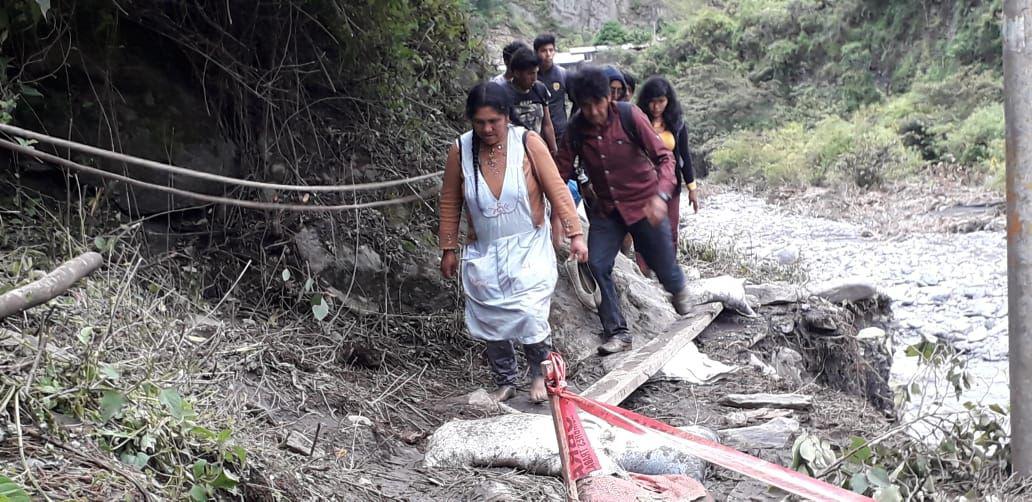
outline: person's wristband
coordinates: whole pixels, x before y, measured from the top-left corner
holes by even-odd
[[[689,191],[693,191],[697,190],[697,185],[695,181],[693,181],[689,183],[688,182],[687,187]]]

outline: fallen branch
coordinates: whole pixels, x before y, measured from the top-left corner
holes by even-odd
[[[75,282],[96,270],[102,264],[103,258],[98,252],[87,252],[66,262],[39,280],[0,295],[0,319],[46,302],[67,291]]]

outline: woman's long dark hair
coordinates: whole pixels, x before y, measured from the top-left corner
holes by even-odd
[[[508,92],[499,84],[490,81],[479,83],[471,89],[467,97],[465,113],[471,122],[477,110],[484,107],[489,107],[509,118],[512,105]],[[472,135],[472,161],[473,165],[476,202],[481,211],[479,196],[479,185],[480,163],[479,154],[480,140],[475,131]],[[461,152],[461,141],[459,146]]]
[[[652,76],[642,85],[637,102],[637,106],[652,120],[652,115],[649,107],[649,103],[656,98],[666,97],[668,101],[667,106],[662,115],[662,118],[667,129],[672,133],[676,135],[677,131],[675,129],[681,124],[682,118],[682,110],[678,100],[677,101],[676,93],[669,81],[661,76]]]

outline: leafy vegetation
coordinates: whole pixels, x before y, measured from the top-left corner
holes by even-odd
[[[960,411],[951,411],[941,406],[951,393],[958,401],[963,392],[972,388],[963,357],[946,344],[924,341],[906,348],[906,355],[919,361],[920,371],[910,381],[896,389],[897,406],[902,409],[918,404],[912,416],[905,417],[901,424],[873,438],[851,437],[839,444],[805,433],[796,438],[792,451],[792,467],[813,476],[820,477],[858,493],[870,495],[880,502],[933,499],[945,493],[965,494],[964,500],[975,500],[1025,489],[1021,484],[1008,485],[1010,451],[1009,436],[1005,428],[1008,417],[1007,409],[997,404],[984,405],[964,402]],[[934,382],[942,382],[949,388],[946,393],[940,392]]]
[[[679,88],[694,141],[721,178],[765,184],[802,183],[826,184],[849,183],[868,187],[918,171],[923,164],[940,162],[955,165],[982,179],[1000,179],[1003,137],[1000,21],[1001,0],[984,0],[915,2],[858,0],[831,3],[814,0],[742,0],[725,4],[685,0],[677,3],[681,17],[672,17],[662,27],[667,41],[652,48],[634,63],[639,74],[665,74]]]

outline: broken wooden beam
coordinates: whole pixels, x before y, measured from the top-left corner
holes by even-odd
[[[726,406],[740,408],[774,408],[804,410],[812,408],[813,396],[793,394],[769,394],[761,393],[759,394],[731,394],[724,397],[719,400],[719,404]]]
[[[0,319],[46,302],[65,292],[77,281],[99,268],[103,262],[103,257],[97,252],[86,252],[64,263],[40,279],[0,295]]]
[[[711,323],[724,307],[719,303],[710,303],[699,306],[691,313],[674,322],[666,332],[659,335],[640,348],[628,352],[622,363],[586,389],[581,395],[589,399],[613,405],[617,405],[644,383]]]

